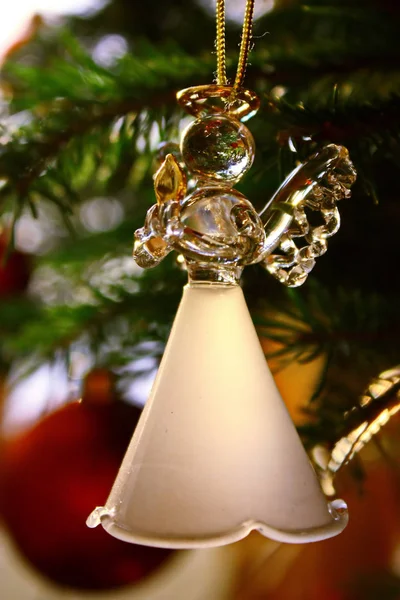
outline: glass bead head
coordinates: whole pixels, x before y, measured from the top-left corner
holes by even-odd
[[[223,114],[205,116],[193,122],[184,131],[181,144],[182,157],[189,171],[201,180],[223,182],[233,185],[250,169],[254,159],[255,148],[253,136],[245,125],[233,117]]]

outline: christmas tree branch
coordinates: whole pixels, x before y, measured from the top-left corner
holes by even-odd
[[[69,349],[81,341],[90,347],[95,356],[102,355],[102,363],[114,366],[131,362],[135,357],[134,348],[142,341],[154,341],[165,342],[173,316],[178,304],[182,281],[180,277],[176,277],[173,285],[158,278],[157,274],[150,272],[135,277],[129,276],[121,277],[117,283],[95,287],[88,278],[66,280],[64,285],[74,290],[75,302],[51,304],[18,304],[17,308],[12,304],[3,303],[0,313],[0,331],[5,332],[13,331],[13,335],[8,335],[3,343],[1,351],[3,362],[24,361],[29,371],[52,358],[61,349],[66,357]],[[151,325],[157,312],[157,326]],[[113,332],[114,344],[110,340],[110,327]],[[115,354],[115,343],[118,347],[118,360]],[[27,371],[20,369],[21,376],[25,376]],[[133,283],[136,287],[136,291],[132,292]],[[166,272],[170,271],[171,267],[167,265]],[[17,323],[13,316],[18,317]],[[86,301],[90,295],[90,302]]]
[[[137,50],[137,55],[128,54],[112,69],[101,68],[76,41],[63,34],[60,39],[64,49],[45,66],[29,67],[16,63],[6,65],[5,76],[14,91],[9,105],[12,112],[29,111],[31,123],[17,130],[5,143],[0,163],[0,175],[6,183],[1,193],[4,202],[10,194],[21,210],[21,205],[28,202],[34,209],[35,201],[31,196],[36,191],[55,202],[60,201],[57,193],[51,193],[51,178],[58,169],[58,158],[67,159],[70,148],[76,147],[75,141],[81,139],[84,144],[85,135],[96,130],[100,147],[106,149],[110,128],[120,116],[148,114],[150,124],[162,113],[170,115],[176,113],[174,91],[195,81],[200,82],[212,72],[213,57],[209,55],[193,57],[174,47],[159,51],[148,44]],[[378,96],[379,85],[366,85],[366,78],[358,71],[367,63],[356,61],[358,48],[353,57],[348,47],[331,41],[318,45],[318,56],[312,43],[299,42],[291,46],[289,51],[278,45],[269,44],[267,49],[260,47],[253,51],[250,81],[256,88],[265,82],[266,70],[273,74],[267,78],[269,88],[276,84],[285,84],[285,62],[294,67],[303,83],[300,90],[292,90],[291,95],[304,97],[302,102],[283,99],[277,100],[268,95],[269,103],[259,116],[268,120],[272,109],[275,121],[275,134],[303,137],[311,134],[317,139],[342,143],[374,138],[371,144],[384,137],[384,131],[391,127],[392,140],[398,145],[400,104],[400,74],[392,72],[390,78],[390,89],[386,84],[383,99]],[[329,104],[333,89],[337,89],[337,69],[345,69],[353,91],[333,106]],[[69,199],[77,191],[71,186],[67,191],[66,178],[63,182],[65,201],[60,203],[61,210],[68,212]],[[305,95],[301,90],[312,77],[313,83]],[[318,79],[318,69],[323,69],[324,75],[322,83]],[[347,78],[338,87],[347,90]],[[34,190],[38,178],[42,179],[39,190]],[[139,134],[149,136],[150,127]],[[338,51],[346,48],[347,58]],[[372,105],[367,93],[374,94]],[[313,102],[313,93],[318,99],[318,103]],[[136,135],[132,131],[132,145]],[[97,164],[102,160],[98,153]],[[116,161],[113,168],[119,169]],[[365,55],[358,59],[365,61]],[[339,99],[344,95],[339,91]]]

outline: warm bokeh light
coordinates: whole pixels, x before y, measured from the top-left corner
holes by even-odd
[[[4,2],[0,8],[0,58],[4,56],[9,47],[19,38],[24,35],[29,26],[31,20],[34,15],[39,14],[45,17],[55,17],[62,14],[84,14],[96,10],[105,4],[105,0],[14,0],[14,2]]]
[[[227,20],[242,24],[245,2],[238,0],[234,0],[226,3],[226,14]],[[254,14],[255,20],[273,9],[275,4],[275,0],[259,0],[255,3]],[[213,15],[215,10],[215,0],[196,0]]]

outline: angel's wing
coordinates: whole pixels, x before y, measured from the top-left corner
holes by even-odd
[[[267,252],[261,263],[264,267],[282,283],[290,287],[296,287],[302,284],[315,264],[315,259],[327,251],[327,238],[335,234],[340,225],[340,217],[336,204],[340,200],[350,196],[350,188],[356,178],[356,172],[351,162],[346,148],[330,144],[294,170],[289,175],[260,214],[265,224]],[[306,210],[320,213],[323,223],[316,226],[310,224]],[[303,238],[301,245],[297,245],[293,238]]]

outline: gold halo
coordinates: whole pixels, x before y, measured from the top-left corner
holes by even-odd
[[[241,88],[232,102],[226,102],[232,96],[233,87],[213,84],[192,87],[184,89],[178,92],[176,96],[180,106],[190,114],[196,117],[212,114],[226,113],[240,120],[246,120],[252,117],[257,111],[260,105],[260,101],[257,95],[253,92],[247,89]],[[220,100],[219,104],[206,101],[210,99]]]

